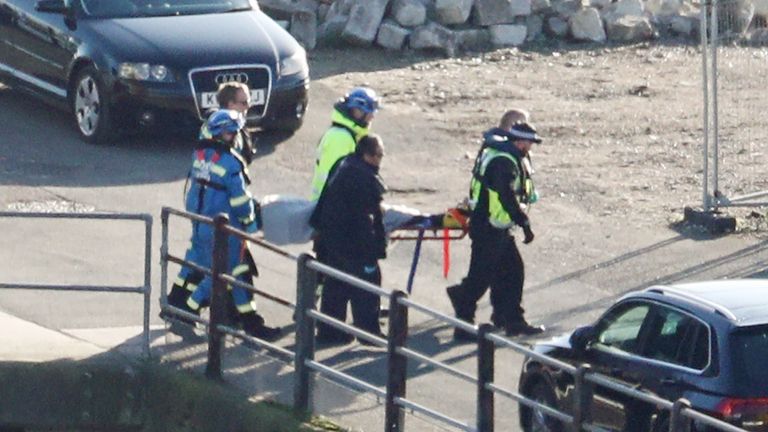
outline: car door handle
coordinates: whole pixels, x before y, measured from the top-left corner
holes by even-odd
[[[659,380],[662,385],[677,385],[682,383],[682,381],[678,378],[668,377],[666,377]]]

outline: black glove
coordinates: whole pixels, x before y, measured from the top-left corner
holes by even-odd
[[[528,244],[532,242],[535,238],[534,234],[531,229],[530,226],[525,226],[524,228],[523,226],[524,237],[525,235],[523,242],[524,244]]]

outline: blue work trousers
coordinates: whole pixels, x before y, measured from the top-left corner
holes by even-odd
[[[193,231],[191,253],[199,265],[206,268],[212,268],[213,258],[213,244],[214,228],[205,224],[198,224]],[[251,271],[245,260],[244,241],[228,235],[227,248],[227,265],[226,272],[236,278],[241,279]],[[191,295],[190,300],[199,306],[210,301],[213,279],[207,274],[202,281]],[[251,301],[251,297],[247,291],[238,287],[232,287],[232,295],[235,306],[240,313],[255,311]]]

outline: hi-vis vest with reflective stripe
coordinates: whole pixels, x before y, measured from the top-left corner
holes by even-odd
[[[249,227],[255,220],[255,211],[252,197],[247,188],[243,162],[238,159],[238,155],[232,149],[225,152],[222,148],[210,147],[204,147],[195,151],[193,165],[189,174],[190,186],[185,198],[185,207],[187,211],[209,217],[213,217],[222,211],[230,216],[230,223],[237,228]]]
[[[498,192],[483,184],[486,171],[492,160],[498,157],[508,158],[517,168],[518,173],[512,185],[513,191],[520,205],[521,210],[524,210],[529,202],[529,198],[533,193],[533,182],[521,167],[517,159],[509,153],[490,148],[486,148],[482,153],[478,173],[472,177],[471,186],[470,206],[473,210],[479,201],[483,189],[487,190],[488,194],[488,201],[489,223],[493,226],[500,229],[505,229],[513,226],[512,218],[503,207]]]
[[[358,125],[352,120],[343,115],[338,109],[334,109],[332,116],[332,121],[334,125],[325,133],[317,147],[317,156],[315,170],[313,178],[311,201],[317,201],[328,179],[330,171],[337,161],[343,157],[354,152],[357,143],[359,139],[368,133],[368,129]]]

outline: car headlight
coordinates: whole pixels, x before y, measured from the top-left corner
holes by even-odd
[[[172,77],[167,67],[163,65],[152,65],[148,63],[121,63],[118,68],[118,74],[119,78],[147,81],[167,82],[172,81]]]
[[[309,69],[306,57],[306,53],[303,48],[299,47],[299,49],[292,55],[288,57],[284,57],[280,62],[280,74],[283,76],[293,75],[297,74],[308,75]]]

